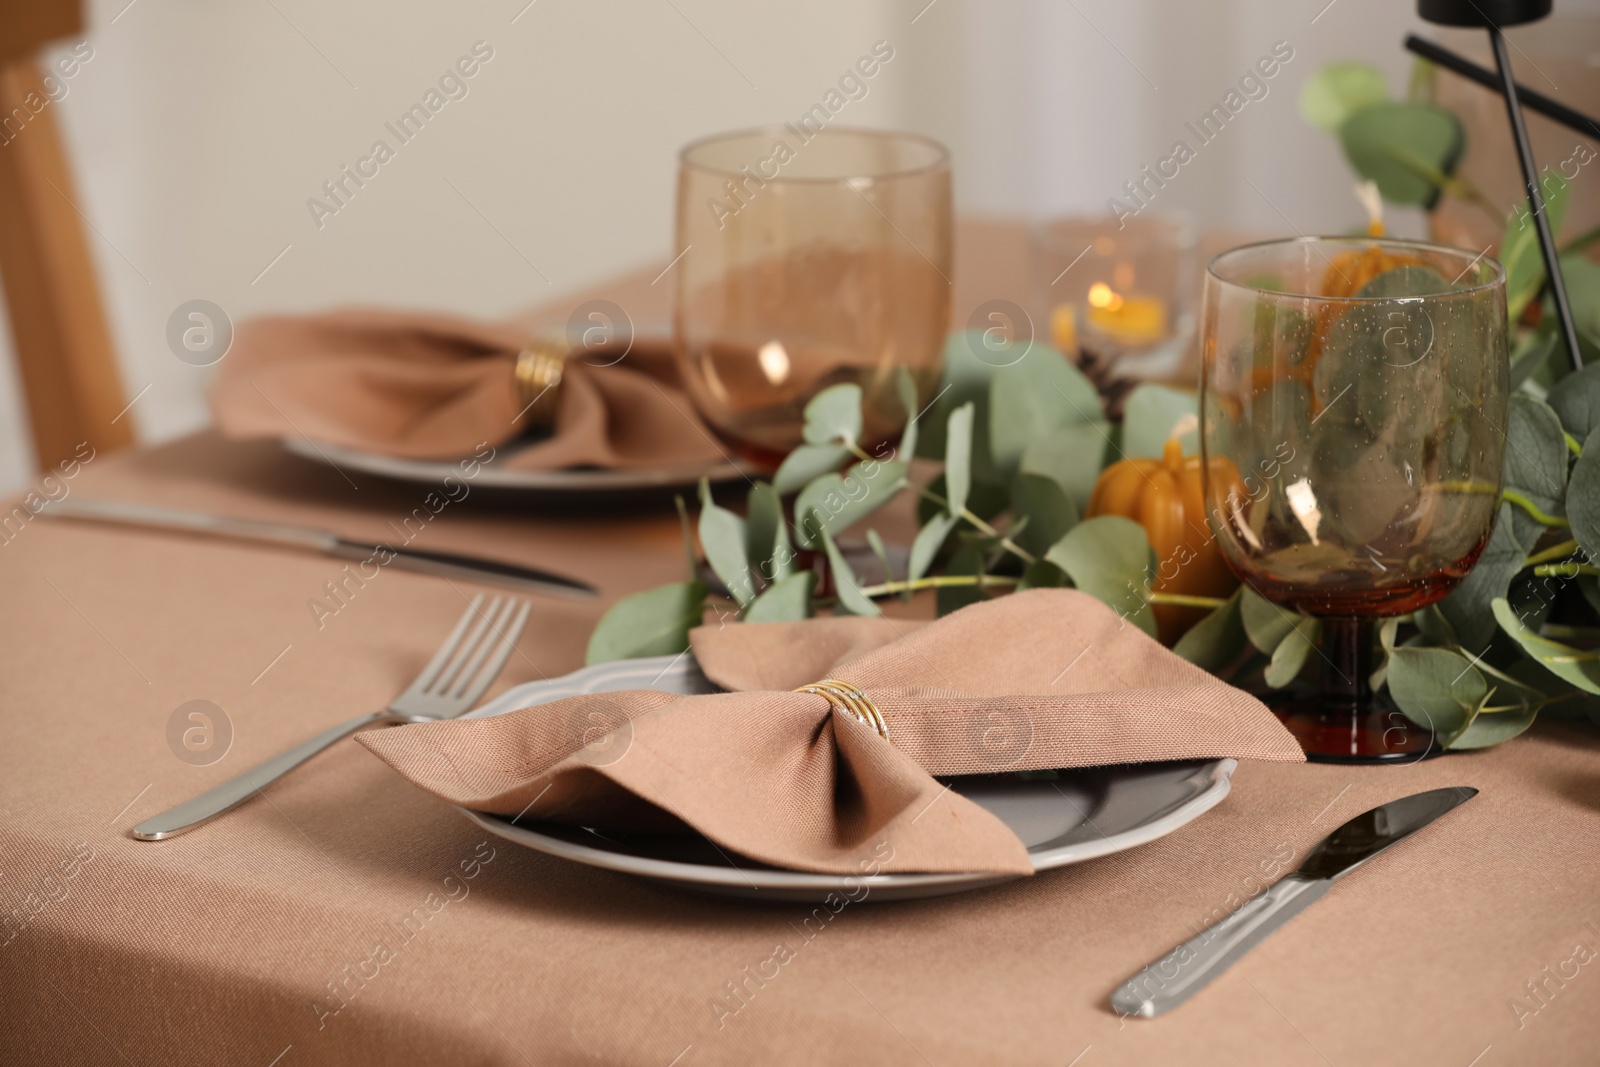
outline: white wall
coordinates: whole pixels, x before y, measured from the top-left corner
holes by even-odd
[[[808,0],[789,3],[707,0],[501,0],[470,5],[364,0],[328,5],[308,0],[93,0],[89,39],[96,51],[59,106],[77,173],[80,206],[102,236],[90,233],[130,397],[151,385],[132,413],[143,441],[159,441],[203,425],[206,371],[182,364],[165,347],[165,320],[178,303],[203,296],[238,318],[262,311],[376,302],[500,315],[670,252],[675,149],[705,132],[787,119],[807,109],[874,40],[889,39],[897,54],[847,121],[918,129],[947,141],[956,154],[958,205],[967,212],[1026,217],[1103,211],[1123,182],[1157,159],[1279,39],[1291,43],[1295,59],[1160,195],[1159,210],[1186,209],[1205,224],[1287,233],[1344,230],[1359,220],[1350,175],[1332,138],[1301,123],[1296,103],[1302,81],[1328,60],[1361,57],[1385,67],[1398,94],[1410,65],[1399,41],[1416,23],[1413,4],[1376,0],[1226,0]],[[319,231],[305,205],[324,181],[365,153],[384,128],[480,38],[495,54],[457,99]],[[5,335],[0,342],[0,489],[24,483],[32,468]]]
[[[676,149],[704,132],[792,118],[813,105],[875,41],[891,36],[888,4],[825,0],[776,7],[725,0],[548,0],[458,4],[371,0],[325,4],[309,0],[92,0],[88,39],[96,50],[58,106],[77,178],[79,207],[102,236],[88,235],[110,313],[127,395],[152,387],[131,411],[142,441],[163,440],[205,424],[202,390],[210,372],[183,364],[166,348],[165,322],[176,305],[193,298],[212,299],[232,316],[360,302],[445,308],[485,316],[505,314],[657,257],[670,248]],[[415,140],[401,147],[384,129],[479,39],[495,49],[462,98],[448,103]],[[31,478],[32,464],[6,329],[0,357],[0,488],[11,489]],[[316,228],[305,201],[382,136],[397,148],[395,158],[337,214]],[[850,122],[903,126],[905,94],[892,61],[849,109]]]

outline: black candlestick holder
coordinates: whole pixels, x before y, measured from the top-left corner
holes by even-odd
[[[1584,114],[1516,84],[1502,27],[1528,23],[1548,16],[1552,8],[1551,0],[1418,0],[1418,13],[1424,20],[1441,25],[1483,28],[1488,32],[1497,72],[1490,72],[1436,44],[1411,35],[1404,41],[1407,49],[1499,93],[1504,98],[1552,296],[1571,367],[1576,371],[1583,366],[1577,335],[1554,238],[1549,225],[1523,111],[1523,103],[1587,135],[1600,136],[1600,124]]]

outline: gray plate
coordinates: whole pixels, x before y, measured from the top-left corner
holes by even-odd
[[[677,489],[696,485],[703,476],[713,484],[763,473],[731,462],[643,469],[581,469],[533,471],[506,469],[504,462],[516,449],[507,446],[473,478],[473,484],[503,491],[522,491],[533,494],[613,494],[633,491]],[[452,462],[414,460],[376,454],[296,437],[283,439],[282,444],[290,452],[308,460],[398,481],[437,485],[448,475],[460,477],[459,464]]]
[[[1065,770],[1057,780],[1023,780],[1009,775],[949,778],[950,788],[989,810],[1015,832],[1028,848],[1036,873],[1121,851],[1162,837],[1214,807],[1227,795],[1236,761],[1225,759]],[[989,886],[1012,879],[987,873],[908,873],[858,877],[790,871],[727,855],[702,837],[622,836],[545,822],[512,825],[510,818],[460,809],[484,829],[515,843],[584,864],[638,875],[705,892],[778,901],[819,901],[834,892],[873,901],[937,896]],[[519,685],[465,717],[486,717],[582,694],[642,688],[689,694],[717,691],[688,655],[603,663],[560,678]]]

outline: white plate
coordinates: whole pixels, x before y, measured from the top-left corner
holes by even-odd
[[[473,479],[473,484],[499,490],[569,494],[599,494],[682,488],[696,485],[703,476],[714,483],[766,474],[737,463],[722,462],[643,469],[579,469],[538,471],[507,469],[503,464],[517,449],[510,447],[501,449]],[[448,475],[461,476],[458,463],[451,461],[422,461],[375,454],[298,437],[282,439],[283,446],[293,454],[326,465],[401,481],[437,485]]]
[[[1165,836],[1221,802],[1229,790],[1235,759],[1065,770],[1057,780],[1025,780],[1011,776],[958,777],[948,780],[952,789],[986,808],[1009,826],[1026,845],[1038,873],[1121,851]],[[621,840],[582,828],[549,823],[513,825],[508,817],[459,809],[486,830],[515,843],[584,864],[643,876],[706,892],[779,901],[820,901],[830,893],[874,901],[936,896],[989,886],[1012,878],[985,873],[911,873],[853,877],[778,869],[726,853],[701,837],[636,836]],[[631,689],[651,689],[688,694],[717,691],[688,655],[603,663],[563,677],[517,686],[465,717],[492,716],[577,695]]]

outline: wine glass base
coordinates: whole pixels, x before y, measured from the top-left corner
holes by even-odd
[[[1355,764],[1410,764],[1443,753],[1434,730],[1411,723],[1383,693],[1360,704],[1331,700],[1327,694],[1310,687],[1298,687],[1262,697],[1301,746],[1308,761]]]

